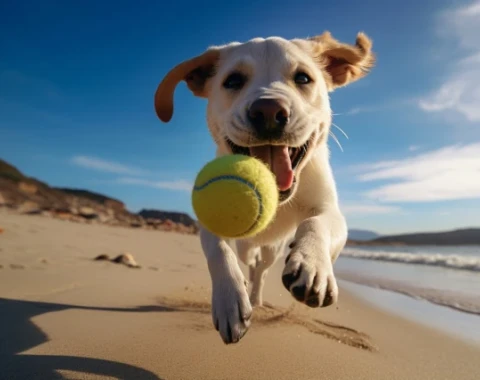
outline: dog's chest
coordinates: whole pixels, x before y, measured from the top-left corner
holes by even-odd
[[[254,245],[258,246],[275,244],[285,239],[290,237],[295,231],[298,225],[299,221],[296,217],[295,213],[292,214],[292,210],[288,210],[288,208],[282,207],[278,211],[273,221],[266,230],[262,232],[258,235],[251,239]]]

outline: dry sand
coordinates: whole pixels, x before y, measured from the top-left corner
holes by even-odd
[[[93,225],[83,225],[32,216],[21,216],[0,210],[0,270],[0,379],[162,379],[166,380],[183,379],[285,379],[316,380],[367,379],[404,380],[453,379],[457,380],[480,379],[480,348],[384,312],[362,302],[342,289],[337,306],[313,310],[294,302],[281,283],[282,259],[269,273],[264,299],[270,304],[255,311],[252,327],[239,344],[225,346],[212,325],[210,314],[210,280],[198,237],[168,233]],[[93,261],[96,256],[106,254],[112,258],[125,251],[131,252],[142,268],[133,268],[107,261]]]

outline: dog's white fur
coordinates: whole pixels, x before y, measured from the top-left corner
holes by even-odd
[[[232,154],[225,140],[226,136],[237,145],[252,146],[267,143],[257,138],[247,120],[246,111],[252,102],[260,98],[276,98],[287,104],[291,117],[280,140],[273,143],[299,147],[310,139],[311,143],[307,154],[295,171],[297,183],[289,199],[280,204],[274,220],[265,231],[248,240],[237,240],[234,245],[201,228],[200,235],[202,248],[206,257],[212,283],[212,312],[213,322],[225,343],[237,343],[248,330],[253,306],[262,305],[262,292],[267,271],[284,252],[289,241],[293,239],[283,272],[282,282],[295,298],[311,307],[327,306],[337,301],[338,290],[332,266],[347,241],[347,225],[338,205],[336,187],[330,166],[327,140],[332,117],[329,100],[329,92],[363,77],[373,66],[375,60],[371,48],[371,41],[365,34],[359,32],[355,45],[342,44],[326,32],[313,38],[287,40],[277,37],[263,39],[257,38],[244,43],[234,43],[210,48],[203,54],[183,62],[172,69],[160,84],[155,95],[155,109],[161,121],[168,122],[173,115],[173,93],[178,83],[184,80],[195,95],[208,99],[207,114],[208,127],[217,146],[217,156]],[[221,84],[233,70],[243,73],[247,79],[244,87],[236,91],[225,89]],[[251,292],[249,297],[246,281],[237,261],[237,255],[250,269]],[[299,70],[308,74],[313,82],[300,86],[292,79]]]

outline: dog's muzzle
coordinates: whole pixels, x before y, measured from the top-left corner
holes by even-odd
[[[260,98],[253,102],[247,110],[247,118],[258,139],[268,141],[277,140],[281,139],[290,117],[290,111],[287,105],[280,100],[267,98]]]

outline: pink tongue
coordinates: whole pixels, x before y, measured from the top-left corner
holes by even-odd
[[[287,146],[271,146],[267,145],[265,146],[251,147],[250,150],[252,156],[261,160],[268,165],[276,177],[278,189],[281,191],[289,190],[292,185],[294,176]]]

